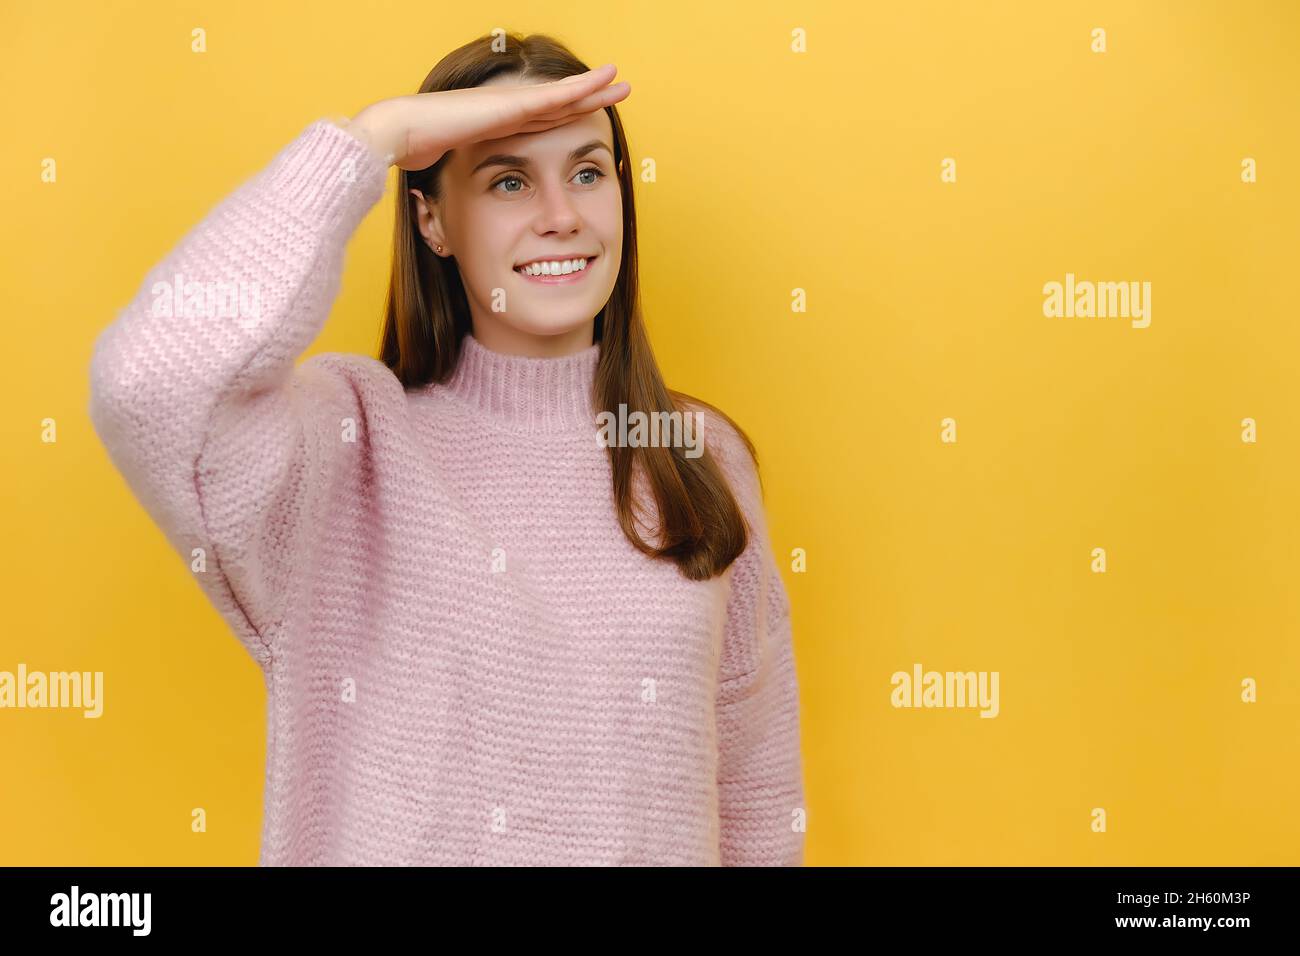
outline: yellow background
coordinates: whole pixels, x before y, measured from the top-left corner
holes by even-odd
[[[0,710],[0,864],[255,864],[265,763],[263,678],[112,468],[86,417],[90,347],[154,265],[205,213],[313,120],[413,90],[443,53],[494,27],[556,34],[593,66],[614,61],[633,92],[620,106],[635,159],[655,158],[658,182],[638,184],[644,305],[668,383],[721,404],[760,445],[773,541],[793,601],[809,815],[808,864],[1300,864],[1300,619],[1297,232],[1300,221],[1300,5],[1292,3],[658,3],[628,8],[554,3],[6,3],[0,14],[5,311],[2,573],[10,619],[0,638],[0,670],[104,670],[105,714],[96,722],[75,711]],[[335,312],[311,351],[375,352],[389,251],[391,193],[355,234]],[[891,708],[891,673],[923,667],[1001,673],[1001,714]],[[1044,318],[1042,286],[1070,272],[1082,279],[1152,282],[1152,321]],[[1092,548],[1107,548],[1108,573],[1090,572]],[[191,833],[191,808],[207,808],[208,832]],[[1258,704],[1239,700],[1244,677],[1258,680]],[[57,184],[40,182],[42,158],[57,159]],[[1091,832],[1091,808],[1107,809],[1108,832]],[[207,53],[190,52],[193,27],[207,29]],[[943,157],[957,160],[957,183],[939,181]],[[790,571],[793,547],[808,550],[807,573]],[[1092,28],[1107,30],[1107,53],[1090,52]],[[57,443],[40,442],[44,417],[58,420]],[[1244,417],[1258,421],[1258,444],[1240,440]],[[1239,178],[1245,156],[1258,160],[1258,183]],[[943,418],[957,420],[957,443],[939,441]],[[807,290],[808,312],[791,312],[793,288]],[[793,29],[807,30],[807,53],[790,51]]]

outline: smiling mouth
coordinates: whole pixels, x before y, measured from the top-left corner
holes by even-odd
[[[513,270],[527,280],[551,284],[576,281],[586,274],[598,255],[557,260],[540,260],[525,266],[516,266]]]

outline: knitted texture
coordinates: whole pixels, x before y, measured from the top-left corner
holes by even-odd
[[[378,359],[354,354],[322,353],[295,364],[323,326],[339,286],[347,241],[384,192],[388,170],[345,129],[320,119],[209,212],[147,276],[138,295],[96,339],[90,366],[90,417],[113,463],[267,679],[268,748],[259,865],[801,865],[803,800],[797,688],[788,599],[770,546],[756,469],[734,429],[706,413],[703,443],[726,473],[751,530],[749,546],[725,574],[700,583],[634,549],[617,523],[608,453],[598,440],[591,398],[600,345],[557,359],[498,354],[467,336],[450,381],[406,389]],[[240,296],[206,295],[228,283]]]

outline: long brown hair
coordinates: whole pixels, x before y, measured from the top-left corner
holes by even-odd
[[[620,526],[633,545],[652,558],[674,561],[686,578],[702,581],[722,573],[746,548],[749,533],[744,517],[716,459],[705,449],[699,457],[687,458],[681,448],[660,445],[623,447],[610,442],[613,490]],[[456,366],[463,337],[472,331],[470,308],[456,263],[433,254],[419,236],[411,188],[437,200],[445,157],[420,172],[399,169],[392,263],[380,357],[407,388],[447,380]],[[711,411],[734,429],[757,464],[753,443],[730,417],[709,403],[666,387],[652,352],[640,310],[633,182],[624,130],[615,106],[604,107],[612,123],[617,176],[623,204],[622,263],[610,298],[594,321],[594,339],[600,346],[593,395],[593,427],[597,410],[657,412],[686,411],[689,403]],[[449,53],[432,69],[419,88],[420,93],[477,87],[501,73],[518,74],[520,82],[558,80],[590,69],[557,40],[545,35],[484,35]],[[639,464],[657,503],[659,544],[647,543],[635,526],[641,507],[634,501],[633,474]]]

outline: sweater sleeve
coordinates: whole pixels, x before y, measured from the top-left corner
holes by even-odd
[[[308,514],[310,494],[326,482],[343,443],[309,435],[303,421],[314,409],[358,416],[357,399],[337,363],[310,360],[295,370],[294,361],[318,335],[338,290],[347,240],[383,193],[388,171],[366,146],[334,123],[322,119],[309,125],[266,166],[211,209],[148,274],[135,296],[95,340],[90,366],[89,416],[114,465],[244,646],[264,669],[270,663],[293,569],[293,545]]]
[[[790,605],[768,536],[756,466],[739,438],[728,430],[713,444],[750,527],[749,543],[733,565],[715,707],[719,746],[720,854],[722,866],[803,866],[805,808],[801,752],[798,684],[793,652]]]

